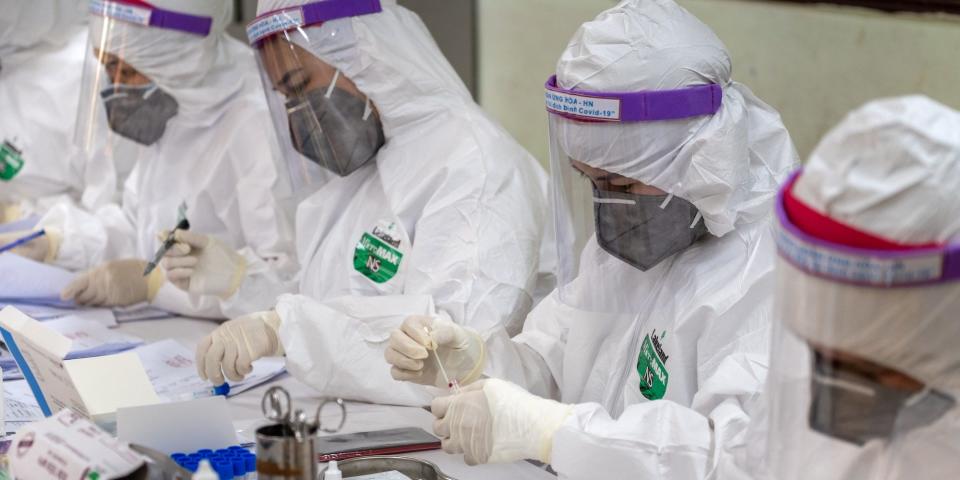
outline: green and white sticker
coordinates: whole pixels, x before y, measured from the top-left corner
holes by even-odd
[[[398,272],[403,256],[402,252],[384,240],[370,233],[364,233],[356,247],[354,255],[354,269],[376,283],[384,283],[392,279]],[[377,234],[377,229],[373,232]]]
[[[637,370],[640,376],[640,390],[642,395],[649,400],[659,400],[665,396],[669,378],[669,374],[665,364],[668,358],[663,350],[661,342],[666,333],[662,333],[658,338],[655,329],[652,334],[648,334],[643,341],[637,363]]]
[[[0,180],[5,181],[10,181],[18,174],[23,167],[24,163],[21,151],[15,147],[8,141],[4,141],[0,146]]]

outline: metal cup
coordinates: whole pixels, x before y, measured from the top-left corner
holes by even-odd
[[[318,468],[315,443],[316,435],[316,428],[311,429],[303,436],[299,440],[291,428],[282,424],[275,424],[258,428],[255,433],[256,440],[257,472],[259,480],[317,480]]]

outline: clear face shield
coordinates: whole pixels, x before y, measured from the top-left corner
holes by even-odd
[[[377,110],[370,100],[343,72],[320,58],[349,60],[357,52],[351,22],[337,20],[381,11],[378,1],[325,0],[269,13],[256,18],[247,28],[249,40],[256,50],[273,122],[284,150],[295,190],[313,189],[331,174],[345,177],[372,161],[386,141]]]
[[[626,93],[608,93],[567,90],[557,87],[555,76],[546,83],[546,101],[549,114],[552,193],[557,234],[560,298],[566,303],[592,311],[618,313],[635,312],[643,299],[624,299],[621,285],[634,283],[641,273],[655,268],[708,235],[708,231],[697,208],[688,201],[646,183],[635,166],[640,162],[630,145],[618,141],[617,132],[629,123],[673,120],[714,114],[719,108],[722,93],[718,85],[705,85],[680,90]]]
[[[170,120],[177,116],[180,107],[176,99],[140,67],[152,65],[162,52],[157,51],[156,44],[162,35],[190,35],[202,37],[209,35],[214,20],[210,18],[155,8],[140,2],[92,0],[90,4],[90,38],[84,65],[76,134],[78,144],[90,154],[99,148],[120,144],[125,141],[142,146],[152,146],[163,137]]]
[[[769,425],[766,457],[768,478],[786,479],[795,478],[842,479],[947,478],[960,469],[960,426],[957,419],[957,384],[950,377],[960,377],[960,349],[956,349],[960,303],[960,245],[942,249],[874,250],[843,246],[808,235],[792,222],[783,201],[794,181],[790,181],[777,200],[778,231],[777,314],[767,386]]]

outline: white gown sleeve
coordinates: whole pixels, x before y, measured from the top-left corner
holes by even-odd
[[[602,471],[604,478],[683,479],[699,479],[714,478],[718,465],[744,448],[750,417],[761,397],[768,365],[772,301],[769,282],[759,282],[730,309],[714,319],[701,337],[697,354],[699,386],[690,408],[667,400],[653,401],[631,405],[615,420],[599,404],[580,404],[555,435],[552,453],[552,466],[561,478],[590,478]]]
[[[231,318],[272,308],[281,294],[296,292],[299,269],[294,244],[293,211],[295,207],[292,193],[278,164],[280,155],[273,135],[264,135],[254,119],[236,122],[232,145],[223,162],[221,178],[238,180],[215,187],[235,189],[238,195],[226,197],[237,203],[216,205],[217,212],[240,212],[235,216],[222,218],[222,223],[237,229],[241,240],[237,253],[245,258],[247,266],[243,282],[237,292],[225,300],[215,296],[186,294],[167,282],[152,303],[157,307],[184,315],[209,318]]]
[[[402,295],[369,297],[349,296],[319,301],[300,295],[284,295],[279,300],[276,310],[281,319],[280,338],[285,350],[287,368],[290,373],[322,394],[338,396],[347,399],[394,405],[420,406],[427,405],[439,390],[411,383],[394,381],[390,374],[390,368],[384,359],[384,352],[391,331],[410,315],[431,315],[436,313],[432,297],[420,295]]]
[[[283,296],[276,308],[282,320],[281,340],[286,350],[288,369],[298,377],[323,393],[359,400],[410,405],[426,405],[432,397],[425,387],[393,380],[383,354],[390,334],[409,315],[429,315],[442,311],[457,323],[482,332],[498,328],[517,331],[531,303],[531,292],[537,276],[542,217],[539,212],[517,212],[531,217],[516,225],[506,225],[515,215],[501,210],[519,208],[502,202],[480,202],[460,185],[451,185],[449,192],[438,188],[436,196],[444,199],[426,207],[427,214],[416,223],[416,235],[410,254],[404,259],[407,271],[402,294],[382,296],[351,296],[319,301],[303,296]]]
[[[53,264],[72,270],[83,270],[95,267],[108,260],[133,257],[137,256],[135,222],[132,205],[136,205],[137,194],[134,187],[137,181],[136,169],[124,189],[122,206],[112,203],[105,204],[91,212],[71,202],[62,202],[55,205],[40,219],[39,225],[57,230],[62,236],[62,242]]]

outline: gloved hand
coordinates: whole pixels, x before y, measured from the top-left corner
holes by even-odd
[[[470,385],[459,394],[436,398],[431,405],[431,411],[437,419],[434,423],[434,433],[441,438],[443,451],[453,454],[463,453],[467,464],[499,463],[530,459],[550,464],[554,435],[572,412],[573,406],[538,397],[509,382],[497,379],[487,379]]]
[[[61,299],[66,300],[73,300],[79,305],[102,306],[127,306],[153,300],[163,283],[162,271],[156,270],[147,277],[143,275],[147,262],[139,259],[125,259],[107,262],[78,276],[61,292]]]
[[[13,249],[10,252],[35,261],[40,262],[48,263],[54,259],[50,257],[51,249],[51,235],[48,231],[48,233]],[[0,246],[7,245],[33,233],[33,230],[24,230],[0,234]]]
[[[5,223],[12,222],[17,220],[21,218],[21,211],[20,204],[16,203],[0,203],[0,224]]]
[[[485,365],[485,348],[483,339],[475,331],[466,329],[458,325],[445,316],[412,316],[405,319],[401,327],[392,332],[385,353],[385,359],[391,366],[391,376],[397,380],[435,386],[446,389],[448,385],[438,367],[437,358],[442,363],[451,381],[456,380],[461,385],[466,385],[477,380],[482,374]]]
[[[283,349],[278,337],[281,320],[275,311],[267,311],[250,314],[227,321],[200,342],[196,351],[196,362],[199,376],[205,380],[209,380],[216,386],[224,383],[224,373],[229,380],[240,381],[252,371],[252,362],[263,357],[283,355]]]
[[[242,256],[213,237],[188,231],[177,230],[174,237],[177,242],[166,254],[161,263],[169,281],[179,288],[196,295],[216,295],[226,300],[238,290],[246,272],[246,261]],[[168,232],[162,232],[161,237],[165,239]]]

